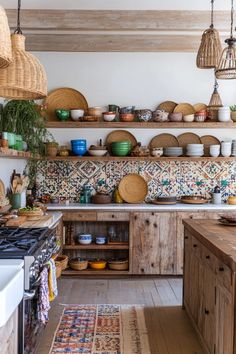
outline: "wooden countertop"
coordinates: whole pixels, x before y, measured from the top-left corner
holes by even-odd
[[[182,221],[186,229],[194,236],[203,244],[223,262],[227,265],[234,271],[236,271],[236,227],[230,226],[226,226],[222,225],[216,220],[210,220],[206,219],[202,220],[191,220],[187,219]]]

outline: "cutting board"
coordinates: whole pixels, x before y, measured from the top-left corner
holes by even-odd
[[[40,219],[34,221],[32,220],[28,220],[24,222],[24,223],[20,226],[25,228],[44,227],[49,227],[52,221],[52,219],[53,217],[49,215],[43,215],[45,216],[41,216]]]
[[[7,221],[6,226],[13,227],[19,227],[26,222],[27,218],[26,216],[18,216],[20,217],[10,219]]]

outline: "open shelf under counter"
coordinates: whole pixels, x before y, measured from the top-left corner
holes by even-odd
[[[90,275],[94,275],[98,276],[111,275],[113,276],[118,275],[116,276],[123,275],[128,275],[130,274],[129,270],[122,271],[106,269],[102,270],[88,269],[79,271],[70,269],[65,269],[67,270],[62,271],[62,275],[67,276],[71,276]]]
[[[127,244],[117,244],[113,245],[111,244],[99,245],[94,244],[90,245],[64,245],[63,248],[65,250],[127,250],[129,249],[129,245]]]
[[[71,156],[65,157],[58,156],[54,157],[46,157],[45,159],[48,161],[214,161],[218,162],[223,161],[221,162],[228,161],[236,161],[236,157],[224,157],[220,156],[215,158],[213,157],[190,157],[186,156],[176,157],[153,157],[149,156],[145,157],[135,157],[127,156],[123,157],[111,156],[103,156],[99,157],[91,156]]]
[[[211,128],[227,129],[236,128],[236,122],[231,121],[231,122],[218,122],[213,121],[201,122],[135,122],[137,121],[131,122],[106,122],[102,121],[90,122],[82,122],[68,121],[64,122],[58,121],[48,121],[46,125],[48,129],[49,128],[109,128],[127,128],[154,129],[152,128],[159,129],[165,129],[167,128],[174,129],[178,128],[182,129],[195,128],[200,128],[213,129]]]

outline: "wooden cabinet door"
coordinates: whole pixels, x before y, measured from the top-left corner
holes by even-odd
[[[192,237],[188,231],[185,231],[184,238],[184,270],[183,295],[184,303],[186,303],[190,309],[190,293],[192,278],[191,270],[190,269],[191,249],[191,239]]]
[[[132,254],[132,266],[133,274],[175,274],[176,254],[176,224],[175,213],[163,213],[137,212],[132,215],[131,234],[133,247]]]
[[[215,354],[231,354],[233,353],[234,323],[234,315],[233,296],[225,287],[220,284],[217,284],[216,289],[216,347]]]
[[[176,226],[177,230],[177,245],[176,270],[176,274],[182,275],[183,273],[183,258],[184,238],[184,226],[182,222],[183,219],[203,219],[207,218],[204,212],[176,212],[177,218]]]

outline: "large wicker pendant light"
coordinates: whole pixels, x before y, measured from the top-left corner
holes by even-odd
[[[226,39],[225,42],[228,46],[223,50],[218,66],[217,66],[215,74],[217,79],[236,79],[236,50],[235,46],[236,38],[233,37],[233,26],[234,18],[233,20],[234,12],[234,6],[233,0],[231,0],[231,23],[230,38]]]
[[[25,38],[22,34],[22,31],[20,25],[20,13],[21,1],[18,0],[18,10],[17,27],[14,33],[11,37],[12,45],[13,63],[9,65],[6,69],[0,69],[0,96],[7,98],[28,100],[35,99],[43,99],[47,94],[47,83],[45,70],[37,58],[25,50]]]
[[[218,63],[222,50],[219,33],[214,27],[213,21],[214,9],[214,0],[211,0],[211,24],[209,28],[204,31],[201,39],[201,43],[197,54],[196,64],[198,68],[203,69],[208,69],[215,68],[218,64]]]
[[[10,31],[8,23],[8,20],[4,9],[0,5],[0,68],[6,68],[12,61],[12,53],[10,35]]]

